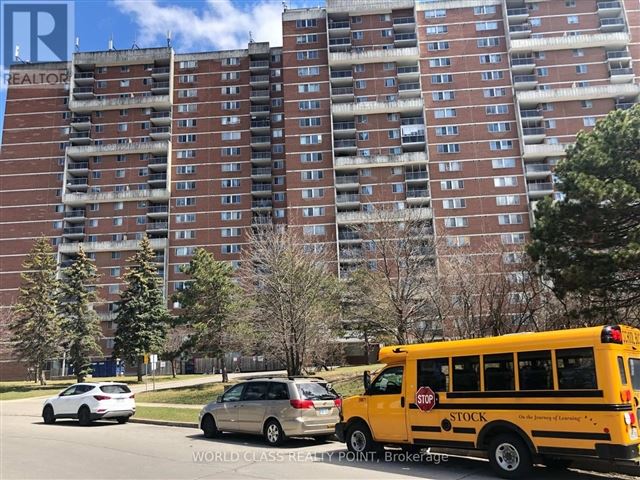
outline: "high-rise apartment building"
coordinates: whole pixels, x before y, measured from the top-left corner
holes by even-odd
[[[461,0],[439,1],[389,0],[327,0],[327,7],[284,11],[282,48],[252,42],[243,50],[178,54],[167,48],[76,53],[70,63],[14,65],[13,71],[68,70],[70,81],[41,87],[10,85],[8,92],[0,170],[0,303],[5,309],[16,298],[21,265],[34,237],[50,237],[62,267],[70,263],[81,244],[99,266],[105,353],[110,351],[114,329],[113,302],[117,299],[126,260],[146,233],[155,250],[167,298],[186,281],[180,270],[197,246],[208,248],[220,259],[238,262],[250,228],[277,222],[301,230],[311,248],[328,248],[335,253],[338,274],[344,276],[359,265],[363,247],[355,226],[375,219],[375,212],[385,207],[399,220],[408,215],[431,223],[447,252],[479,253],[489,241],[517,251],[526,242],[537,200],[547,195],[562,196],[561,187],[554,184],[553,168],[580,130],[587,130],[610,111],[637,103],[640,93],[640,7],[636,0]],[[5,333],[0,370],[3,377],[22,375],[23,368],[12,362]]]

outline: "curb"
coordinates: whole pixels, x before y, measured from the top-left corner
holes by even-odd
[[[168,421],[147,419],[137,418],[130,418],[129,421],[131,423],[135,423],[155,425],[162,426],[176,427],[191,428],[198,428],[198,425],[196,423],[188,422],[182,422]]]

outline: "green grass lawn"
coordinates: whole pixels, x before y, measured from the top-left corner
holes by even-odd
[[[8,400],[28,398],[43,396],[54,396],[66,387],[74,384],[75,380],[66,379],[64,380],[48,380],[46,385],[42,386],[33,382],[22,381],[8,382],[0,382],[0,400]],[[137,376],[124,376],[122,377],[98,377],[94,378],[88,377],[86,381],[105,382],[112,381],[123,382],[132,385],[148,383],[152,384],[152,376],[147,376],[143,377],[143,382],[137,382]],[[168,381],[185,379],[199,377],[203,375],[178,375],[175,379],[169,375],[164,376],[156,376],[155,381],[159,383]]]
[[[175,388],[152,392],[144,392],[136,394],[136,401],[143,403],[169,403],[180,404],[203,405],[212,401],[224,392],[225,384],[217,382],[194,386]],[[368,366],[341,367],[328,371],[319,372],[316,376],[321,377],[331,383],[334,389],[343,396],[349,396],[362,393],[362,371],[367,370],[374,371],[382,365],[370,365]]]
[[[134,418],[158,420],[183,422],[187,422],[197,424],[199,411],[194,409],[182,408],[158,407],[149,407],[137,406]]]

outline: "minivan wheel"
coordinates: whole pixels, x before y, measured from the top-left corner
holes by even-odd
[[[363,423],[357,423],[348,428],[346,436],[346,444],[349,451],[358,454],[363,454],[371,452],[378,452],[380,449],[380,445],[375,442],[368,427]]]
[[[271,419],[265,424],[264,433],[265,439],[268,444],[272,446],[280,446],[285,442],[286,438],[284,432],[282,428],[277,420]]]
[[[497,475],[503,478],[510,479],[519,479],[525,477],[531,473],[533,466],[532,457],[528,447],[520,437],[512,434],[503,434],[492,439],[489,445],[489,459],[491,466]]]
[[[47,424],[51,424],[55,423],[56,420],[52,405],[46,405],[44,409],[42,414],[44,423]]]
[[[83,426],[87,426],[91,424],[91,414],[89,408],[86,406],[84,406],[79,409],[78,414],[78,418],[79,424]]]
[[[203,419],[201,424],[201,428],[205,437],[208,438],[213,438],[219,435],[219,430],[218,430],[214,419],[211,414],[207,414]]]

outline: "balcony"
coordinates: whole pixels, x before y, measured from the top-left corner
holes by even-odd
[[[614,84],[612,85],[605,85],[585,87],[567,88],[562,88],[547,90],[526,91],[517,93],[517,97],[520,105],[524,107],[529,106],[534,106],[543,103],[550,103],[562,101],[572,101],[591,100],[603,98],[635,97],[640,94],[640,86],[633,84]]]
[[[81,100],[94,99],[94,91],[93,86],[84,86],[82,87],[74,87],[72,91],[74,99]]]
[[[63,236],[70,239],[76,239],[83,238],[85,233],[84,226],[75,226],[73,227],[65,227],[63,230]]]
[[[346,37],[334,38],[330,38],[329,43],[329,52],[345,52],[351,50],[351,40],[350,35]]]
[[[270,66],[269,60],[257,60],[255,61],[251,61],[250,64],[249,68],[251,72],[266,71],[268,71]]]
[[[76,130],[89,130],[91,127],[91,116],[87,115],[81,116],[73,116],[69,125]]]
[[[528,19],[529,15],[529,10],[525,6],[520,8],[507,8],[507,14],[508,20],[510,24],[524,22]]]
[[[163,218],[168,216],[169,209],[168,205],[152,205],[154,204],[148,206],[147,212],[147,216],[151,218]]]
[[[89,163],[87,162],[68,162],[67,165],[67,172],[72,174],[75,175],[82,174],[86,174],[88,173]]]
[[[519,56],[521,55],[517,55],[511,57],[511,66],[513,71],[518,73],[525,72],[530,72],[534,70],[536,66],[535,58],[531,55]]]
[[[337,171],[344,170],[353,170],[363,168],[370,168],[383,166],[388,167],[413,165],[426,164],[428,160],[426,152],[408,152],[397,155],[385,155],[363,156],[354,156],[334,157],[334,167]]]
[[[416,65],[409,66],[397,66],[397,76],[399,80],[412,80],[417,81],[420,77],[419,67]]]
[[[612,18],[600,18],[600,31],[604,33],[619,32],[623,32],[625,29],[625,22],[624,18],[620,17],[616,17]]]
[[[385,49],[379,48],[361,51],[341,52],[333,52],[329,54],[329,66],[349,66],[354,64],[379,63],[410,61],[419,61],[419,51],[417,47],[409,47],[407,48],[401,48]]]
[[[408,16],[406,17],[397,17],[392,20],[393,24],[393,28],[395,32],[415,32],[416,21],[413,16]]]
[[[520,117],[523,121],[536,122],[542,121],[544,118],[543,112],[538,109],[521,109],[520,112]]]
[[[68,210],[64,212],[64,218],[68,223],[77,222],[84,222],[86,217],[86,213],[85,209],[71,209],[73,210]]]
[[[272,187],[271,183],[253,183],[251,189],[251,193],[255,196],[270,196],[272,192]]]
[[[63,203],[70,205],[83,205],[87,203],[107,203],[123,201],[145,201],[149,200],[156,201],[168,201],[170,197],[170,190],[157,188],[158,189],[149,189],[133,190],[118,192],[103,192],[81,193],[65,193],[63,196]]]
[[[337,194],[335,198],[336,198],[336,204],[338,208],[343,207],[358,207],[360,204],[360,195],[353,193],[348,193],[346,194]]]
[[[417,147],[424,148],[425,144],[425,137],[424,132],[420,133],[408,135],[401,136],[401,143],[403,147]]]
[[[609,69],[610,78],[611,84],[628,83],[633,82],[634,76],[634,72],[632,68],[628,67],[615,67]]]
[[[250,145],[255,148],[270,148],[271,144],[271,140],[270,136],[251,136]]]
[[[250,99],[252,102],[259,103],[268,103],[270,99],[270,93],[268,89],[263,89],[265,90],[252,90],[250,93]]]
[[[150,222],[146,224],[146,231],[149,232],[157,233],[162,232],[166,232],[168,229],[168,222],[164,221],[156,221],[154,222]]]
[[[632,57],[628,49],[626,48],[624,49],[607,51],[606,54],[607,61],[631,61]]]
[[[261,118],[270,116],[270,106],[268,105],[251,105],[250,108],[250,113],[252,117],[257,117],[255,118],[261,117]]]
[[[399,97],[415,97],[420,95],[421,93],[420,83],[416,82],[409,83],[399,83],[398,87]]]
[[[361,262],[364,259],[363,254],[363,249],[358,247],[359,248],[341,248],[339,252],[340,262],[343,263]]]
[[[338,240],[342,243],[358,243],[362,241],[361,237],[358,231],[346,230],[338,231]]]
[[[156,80],[151,86],[151,92],[155,95],[165,95],[169,93],[170,86],[170,82],[168,81],[163,81],[157,82]]]
[[[432,218],[432,213],[430,208],[411,208],[391,211],[378,212],[374,211],[370,212],[359,211],[351,212],[338,212],[336,216],[336,220],[338,224],[355,224],[388,221],[407,221],[428,220]]]
[[[406,192],[406,199],[407,203],[412,204],[424,203],[430,201],[430,195],[429,190],[425,188],[426,189],[408,189]]]
[[[58,246],[58,251],[63,254],[70,254],[77,253],[81,246],[85,252],[99,252],[122,251],[134,251],[140,249],[140,241],[136,240],[124,240],[122,241],[86,242],[82,243],[79,242],[62,244]],[[162,250],[168,248],[168,239],[164,238],[154,238],[150,240],[152,249],[157,250]]]
[[[330,75],[331,85],[348,85],[353,83],[353,73],[351,69],[345,70],[333,70],[332,68]]]
[[[417,43],[417,37],[416,33],[398,33],[394,35],[394,45],[396,48],[411,47],[415,46]]]
[[[514,25],[509,25],[509,35],[511,40],[527,38],[531,36],[532,28],[531,24],[527,22],[523,22],[525,23]]]
[[[328,24],[328,28],[329,36],[340,35],[344,36],[345,35],[349,35],[350,31],[350,20],[339,21],[335,21],[329,20]]]
[[[551,173],[551,165],[545,164],[526,164],[525,167],[526,179],[543,179],[548,177]]]
[[[251,178],[255,180],[268,180],[272,177],[272,172],[271,168],[265,167],[261,167],[257,168],[252,168],[251,174]]]
[[[259,226],[264,227],[269,227],[273,226],[273,220],[270,215],[254,215],[251,222],[252,226],[257,227]]]
[[[530,144],[539,143],[543,141],[546,137],[546,132],[544,127],[525,127],[522,129],[523,135],[523,140],[525,144]]]
[[[554,189],[553,188],[553,183],[549,182],[536,182],[534,183],[528,183],[527,186],[528,194],[530,198],[538,198],[553,194]]]
[[[350,86],[346,87],[331,87],[331,97],[333,102],[341,103],[346,102],[353,102],[354,98],[354,91],[353,87]]]
[[[91,142],[90,131],[71,131],[69,135],[69,139],[70,145],[76,145],[74,146],[83,145],[89,145]]]
[[[137,95],[131,94],[123,97],[117,96],[112,96],[104,98],[90,99],[80,99],[74,96],[69,103],[69,109],[74,112],[87,112],[116,109],[151,108],[159,107],[164,108],[171,108],[170,95]]]
[[[359,188],[359,175],[336,175],[335,179],[336,189],[339,190],[351,190]]]
[[[423,102],[420,97],[415,99],[403,99],[393,102],[374,101],[349,103],[333,105],[332,110],[334,117],[341,116],[351,117],[355,115],[394,113],[421,114],[423,110]]]
[[[149,167],[156,170],[165,168],[166,170],[167,164],[167,157],[165,156],[154,156],[150,158],[149,157],[148,163]]]
[[[98,145],[72,146],[68,147],[66,152],[68,157],[75,158],[84,158],[94,155],[142,154],[145,153],[167,153],[169,146],[168,142],[164,141],[155,141],[153,142],[142,142],[118,143]]]
[[[337,153],[342,153],[355,152],[357,149],[357,143],[355,139],[336,139],[334,142],[334,151]]]
[[[511,53],[522,52],[543,51],[566,50],[586,48],[604,47],[611,48],[623,48],[630,43],[630,37],[628,33],[624,32],[616,33],[583,34],[579,35],[548,37],[521,39],[511,40],[510,49]]]
[[[535,89],[538,84],[538,80],[536,75],[514,75],[513,80],[514,90],[528,90]]]
[[[616,109],[626,110],[631,108],[636,104],[630,101],[621,100],[617,100],[615,105],[615,109]]]
[[[76,85],[80,86],[93,85],[94,81],[94,72],[93,71],[89,72],[75,72],[73,79]]]
[[[272,160],[271,157],[271,152],[252,152],[251,157],[251,162],[256,165],[271,165]]]
[[[147,181],[150,184],[162,184],[166,183],[167,179],[167,173],[153,173],[148,176]]]
[[[151,75],[153,79],[158,80],[166,80],[170,78],[171,70],[172,69],[168,66],[165,66],[161,67],[156,67],[152,68]]]
[[[172,116],[171,111],[152,111],[150,117],[150,121],[152,125],[171,125]]]
[[[69,191],[86,191],[88,187],[88,178],[84,177],[77,178],[69,177],[67,179],[66,186]]]
[[[259,133],[267,133],[270,129],[270,121],[268,120],[252,120],[250,124],[251,133],[252,132]]]
[[[423,183],[427,182],[429,178],[428,172],[425,168],[424,170],[409,170],[405,172],[405,182],[410,183]]]
[[[543,159],[549,157],[560,157],[565,155],[565,145],[561,144],[543,144],[539,144],[525,145],[524,148],[523,155],[522,155],[525,160],[538,159]]]
[[[252,87],[268,87],[268,86],[270,82],[269,75],[252,75],[250,78],[250,82],[249,82]]]
[[[270,210],[272,207],[272,200],[268,200],[264,199],[266,200],[258,200],[252,201],[251,208],[254,211],[259,211]]]
[[[620,1],[597,1],[597,12],[599,16],[604,18],[611,17],[616,17],[622,13],[622,5]]]
[[[149,132],[149,135],[151,139],[159,141],[162,140],[170,140],[171,136],[171,126],[160,126],[158,127],[152,127]]]
[[[350,122],[346,121],[344,122],[334,122],[333,125],[334,138],[352,137],[356,134],[356,129],[355,122]]]

